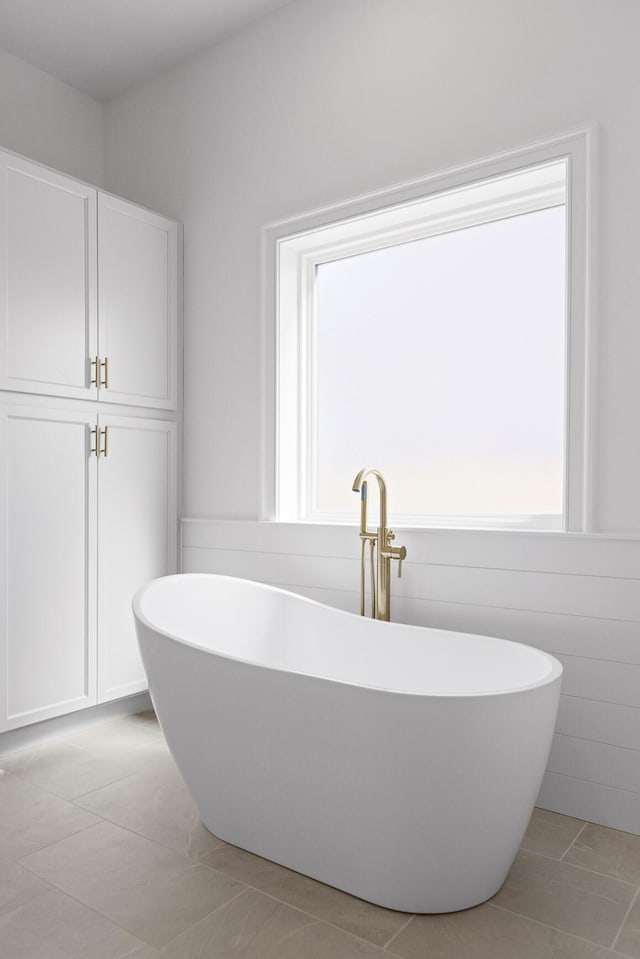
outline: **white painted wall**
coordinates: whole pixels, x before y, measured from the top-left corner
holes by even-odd
[[[41,70],[0,49],[0,146],[98,186],[103,184],[104,130],[104,105]]]
[[[597,193],[601,202],[600,251],[595,264],[600,285],[599,400],[596,494],[597,529],[640,532],[640,443],[635,441],[640,395],[637,357],[640,352],[640,272],[637,268],[636,224],[640,221],[638,90],[640,83],[637,38],[640,34],[640,5],[623,0],[482,0],[300,0],[258,23],[185,66],[108,104],[106,112],[106,182],[109,189],[183,219],[185,226],[186,402],[186,514],[247,519],[258,515],[258,381],[259,230],[267,222],[548,136],[592,120],[599,127],[601,159]]]
[[[640,535],[640,375],[640,271],[637,266],[637,225],[640,221],[640,125],[638,121],[640,5],[626,0],[346,0],[299,0],[179,69],[110,103],[106,109],[106,184],[109,189],[181,219],[185,225],[186,416],[185,515],[254,521],[259,512],[259,237],[263,224],[594,122],[598,130],[599,154],[596,188],[600,217],[596,240],[598,397],[594,481],[595,537],[475,533],[413,533],[404,537],[411,563],[398,591],[397,616],[408,621],[496,634],[541,645],[562,656],[567,668],[562,713],[541,801],[550,808],[640,832],[640,700],[636,697],[640,658],[640,539],[615,538],[617,533]],[[183,556],[185,569],[221,571],[277,582],[348,608],[355,608],[358,546],[355,530],[318,527],[285,528],[256,522],[186,523]],[[389,373],[400,381],[402,368]]]

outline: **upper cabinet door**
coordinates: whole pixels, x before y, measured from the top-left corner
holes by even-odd
[[[100,193],[98,197],[98,245],[99,267],[98,291],[99,353],[101,360],[101,386],[99,399],[103,401],[174,410],[177,405],[178,247],[178,226],[175,222],[111,196]]]
[[[0,152],[0,389],[95,399],[97,389],[91,382],[91,361],[97,353],[96,318],[96,190],[18,157]]]

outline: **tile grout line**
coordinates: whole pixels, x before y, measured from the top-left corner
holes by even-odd
[[[610,950],[614,946],[604,946],[600,943],[590,940],[561,928],[547,924],[522,913],[515,912],[488,899],[487,904],[510,915],[523,919],[571,938],[589,945],[598,947],[605,950]]]
[[[8,860],[16,862],[44,881],[49,883],[56,888],[62,889],[50,880],[46,880],[41,876],[26,863],[23,860],[34,854],[42,852],[57,844],[80,835],[85,832],[98,826],[106,820],[96,814],[92,813],[99,821],[88,825],[79,829],[60,839],[56,839],[26,853],[18,859]],[[88,810],[81,810],[88,812]]]
[[[317,922],[327,925],[343,934],[354,938],[368,946],[382,951],[383,947],[378,945],[370,940],[338,925],[334,922],[326,918],[317,916],[273,895],[253,886],[248,886],[253,890],[272,899],[289,908],[297,910]]]
[[[564,865],[608,879],[611,881],[624,884],[635,888],[638,884],[632,881],[628,880],[595,870],[589,868],[563,859],[554,859],[536,851],[522,847],[522,851],[535,856],[557,863],[561,863]],[[585,825],[590,825],[588,821]]]
[[[143,946],[163,951],[173,940],[160,947],[154,945],[120,924],[119,922],[104,913],[100,909],[85,902],[61,886],[50,880],[45,879],[33,870],[28,870],[44,882],[51,886],[51,889],[41,895],[48,895],[52,891],[56,891],[69,898],[84,908],[112,924],[134,938],[138,939]],[[233,881],[238,882],[242,887],[238,892],[199,919],[189,925],[186,929],[179,933],[173,939],[178,937],[206,918],[216,913],[245,893],[250,887],[246,884],[234,879]],[[136,946],[121,958],[125,959],[132,952],[140,947]],[[225,875],[225,878],[233,878]]]
[[[334,922],[324,917],[315,915],[277,896],[249,883],[239,880],[234,876],[206,863],[202,863],[215,872],[239,882],[244,882],[246,887],[279,903],[284,906],[297,911],[307,916],[316,922],[320,922],[325,924],[368,945],[381,951],[385,948],[365,938],[338,925]],[[404,928],[413,917],[413,913],[403,927]],[[351,897],[352,898],[366,903],[366,900],[358,900],[358,897]],[[343,894],[351,896],[350,894],[344,893]],[[394,938],[396,933],[390,938]]]
[[[243,888],[241,889],[229,899],[212,910],[199,919],[189,925],[183,930],[162,946],[156,946],[127,929],[110,917],[106,916],[97,909],[87,905],[80,900],[76,900],[82,905],[90,909],[98,915],[112,923],[135,938],[138,938],[143,945],[156,950],[162,952],[176,939],[183,935],[200,922],[221,910],[247,892],[248,887],[243,883]],[[121,959],[127,959],[128,953]]]
[[[561,856],[559,861],[566,861],[565,858],[572,848],[578,839],[582,834],[589,824],[586,820],[583,825],[579,831]],[[570,864],[575,865],[575,862]]]
[[[79,746],[74,743],[69,743],[65,738],[63,734],[58,735],[52,735],[48,737],[10,749],[5,750],[0,753],[0,763],[29,750],[46,749],[48,746],[63,743],[83,752],[89,752],[83,747]],[[8,733],[13,730],[7,730]]]
[[[217,913],[249,891],[253,891],[265,896],[280,904],[299,912],[313,921],[307,925],[317,925],[323,922],[329,925],[332,925],[307,912],[266,893],[254,887],[209,866],[212,871],[217,872],[227,878],[231,878],[242,885],[242,889],[228,900],[208,913],[200,919],[193,923],[167,943],[160,948],[164,951],[178,938],[201,922]],[[369,945],[373,945],[366,940],[361,940]],[[340,931],[344,932],[346,931],[334,926]]]
[[[204,861],[205,857],[228,843],[218,837],[213,837],[219,840],[218,845],[206,850],[200,855],[192,856],[183,849],[178,849],[164,841],[150,837],[105,815],[94,813],[82,806],[78,806],[79,809],[89,812],[101,818],[101,821],[129,833],[137,838],[156,845],[165,851],[170,852],[177,856],[185,857],[189,861],[189,866],[196,865],[203,865],[230,878],[235,879],[235,877],[211,866]],[[200,819],[197,821],[206,828]],[[215,836],[211,832],[210,836]],[[235,881],[242,882],[236,879]]]
[[[614,938],[613,942],[609,948],[613,951],[615,948],[624,926],[637,900],[640,893],[640,886],[639,886],[623,918],[619,928]]]
[[[386,951],[392,942],[403,932],[416,916],[416,914],[412,914],[400,928],[397,932],[392,935],[390,939],[386,942],[382,948]]]
[[[249,883],[239,879],[235,876],[213,866],[201,859],[188,857],[185,853],[181,853],[170,847],[168,847],[156,840],[152,840],[129,828],[121,825],[103,817],[98,817],[100,822],[92,824],[61,840],[56,840],[41,848],[44,849],[56,844],[97,826],[101,823],[107,823],[129,833],[139,839],[141,838],[150,843],[157,845],[163,849],[185,857],[189,860],[188,867],[203,865],[227,879],[230,879],[243,885],[244,888],[235,896],[232,899],[236,898],[248,889],[250,889],[273,900],[278,902],[286,907],[293,909],[307,916],[315,922],[322,922],[344,934],[349,935],[358,940],[372,947],[382,950],[383,947],[338,925],[330,920],[320,916],[315,915],[262,889]],[[50,884],[53,888],[58,890],[69,896],[84,905],[86,904],[77,899],[61,886],[50,880],[43,880]],[[16,860],[14,861],[18,862],[39,878],[43,878],[26,864]],[[225,903],[220,906],[206,915],[210,915],[224,907]],[[411,914],[408,921],[403,925],[403,929],[413,917]],[[103,915],[99,910],[95,910],[99,915]],[[38,853],[40,849],[33,851]],[[394,938],[396,933],[390,938]],[[27,856],[32,853],[26,853]],[[233,901],[231,899],[226,902]],[[358,897],[351,897],[356,899]],[[224,844],[224,841],[220,841]]]
[[[120,777],[102,785],[78,794],[71,799],[67,800],[75,805],[79,808],[91,812],[93,810],[87,810],[79,801],[99,791],[123,782],[129,779],[137,778],[142,778],[142,774],[138,771]]]

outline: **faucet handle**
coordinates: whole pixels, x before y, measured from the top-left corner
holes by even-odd
[[[403,546],[399,548],[397,553],[398,567],[397,577],[401,579],[402,571],[402,565],[407,553],[406,547]]]

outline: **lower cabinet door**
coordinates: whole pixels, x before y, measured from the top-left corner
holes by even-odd
[[[135,693],[146,688],[146,680],[138,648],[131,606],[132,597],[138,588],[149,580],[175,571],[177,553],[176,456],[176,425],[169,421],[99,415],[100,454],[98,472],[98,701],[103,702]]]
[[[0,627],[0,730],[8,730],[96,704],[96,625],[95,590],[97,460],[91,449],[93,423],[85,414],[50,408],[1,404],[0,409]]]

